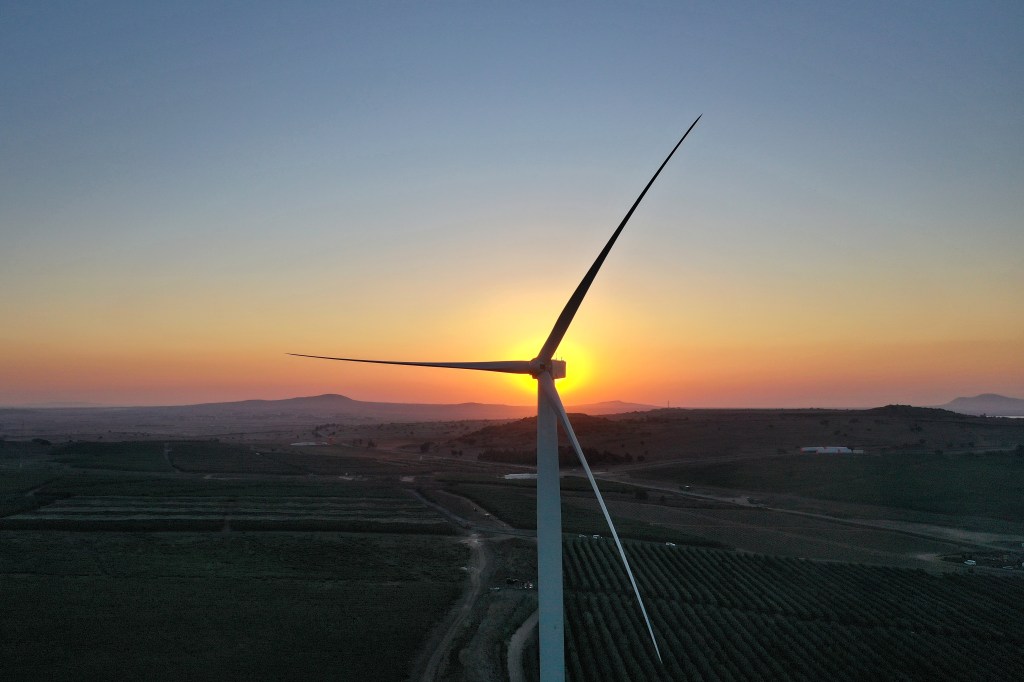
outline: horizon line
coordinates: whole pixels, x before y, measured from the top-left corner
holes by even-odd
[[[280,398],[248,398],[180,403],[129,404],[115,403],[97,403],[86,401],[50,401],[39,403],[0,404],[0,409],[16,410],[21,409],[44,410],[79,409],[119,409],[174,408],[249,402],[277,402],[326,397],[341,397],[356,402],[401,405],[434,405],[438,406],[483,405],[499,407],[530,409],[532,405],[474,401],[448,402],[429,402],[374,400],[363,400],[339,393],[323,393],[321,394],[291,396]],[[573,404],[566,407],[599,405],[619,403],[649,408],[645,411],[664,409],[705,410],[770,410],[803,409],[863,410],[894,405],[907,405],[912,407],[939,408],[959,399],[970,399],[991,396],[1012,400],[1024,399],[992,393],[983,393],[973,396],[958,396],[941,404],[917,405],[910,403],[891,402],[883,404],[829,406],[825,407],[811,404],[726,406],[722,405],[662,405],[619,399],[599,400]]]

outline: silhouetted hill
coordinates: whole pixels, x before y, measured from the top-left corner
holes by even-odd
[[[922,407],[898,404],[891,404],[882,407],[866,410],[866,412],[871,414],[914,419],[963,419],[965,415],[942,408]]]
[[[992,419],[970,416],[941,409],[896,405],[863,410],[817,409],[688,409],[666,408],[640,413],[601,416],[569,415],[582,446],[629,459],[650,462],[669,459],[705,459],[798,454],[803,446],[845,446],[875,455],[889,453],[916,453],[939,454],[1011,450],[1024,441],[1024,420]],[[536,424],[534,417],[490,426],[456,437],[454,446],[484,450],[535,452]]]
[[[535,405],[507,405],[470,402],[453,404],[430,404],[359,401],[338,393],[276,400],[247,400],[230,402],[158,407],[22,408],[0,409],[0,435],[6,433],[11,437],[42,435],[104,433],[166,435],[213,435],[226,433],[271,431],[321,423],[355,425],[394,423],[520,419],[536,413]],[[648,409],[645,405],[613,401],[580,406],[568,406],[569,410],[604,415]]]
[[[959,397],[945,404],[937,407],[964,414],[977,415],[985,414],[991,416],[1024,416],[1024,400],[995,394],[988,393],[970,397]]]
[[[615,400],[588,404],[566,405],[567,412],[574,412],[589,415],[604,415],[619,414],[637,412],[646,412],[651,410],[658,409],[656,406],[619,401]]]
[[[168,407],[173,410],[203,411],[221,413],[263,413],[334,416],[341,415],[366,419],[384,419],[390,421],[441,421],[521,418],[534,413],[536,408],[532,405],[521,406],[470,402],[450,404],[374,402],[356,400],[340,394],[323,394],[323,395],[274,400],[253,400]],[[606,401],[592,404],[567,406],[567,410],[586,414],[601,415],[651,410],[653,406],[619,401]]]

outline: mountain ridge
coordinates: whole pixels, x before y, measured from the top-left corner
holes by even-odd
[[[509,411],[509,418],[519,418],[521,411],[531,415],[536,409],[533,405],[511,405],[503,403],[485,403],[473,401],[454,403],[431,403],[363,401],[340,394],[327,393],[314,396],[302,396],[279,399],[248,399],[244,400],[141,408],[121,408],[126,409],[214,409],[229,410],[235,408],[263,408],[267,409],[297,407],[330,409],[347,408],[363,412],[371,409],[380,409],[389,412],[396,412],[420,410],[429,411],[439,411],[447,409],[454,411],[465,410],[483,412]],[[589,414],[614,414],[652,410],[657,406],[616,400],[575,405],[566,405],[567,410]]]
[[[63,432],[79,434],[132,433],[195,435],[290,429],[316,423],[334,423],[352,425],[398,423],[512,420],[536,415],[536,407],[471,402],[450,404],[400,403],[361,401],[339,394],[323,394],[273,400],[253,399],[239,401],[166,406],[22,407],[0,407],[0,436],[54,434]],[[656,408],[652,406],[620,401],[567,406],[570,411],[601,415],[641,412]]]
[[[984,393],[970,397],[958,397],[945,404],[936,407],[964,414],[975,415],[1002,416],[1024,416],[1024,399],[1015,398],[993,393]]]

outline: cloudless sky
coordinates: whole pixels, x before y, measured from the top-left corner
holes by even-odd
[[[286,352],[418,360],[528,359],[535,355],[565,301],[649,177],[694,117],[704,115],[634,216],[592,288],[560,351],[570,365],[563,389],[568,404],[613,399],[682,406],[870,406],[896,402],[928,405],[987,391],[1024,397],[1024,8],[1020,2],[638,2],[295,2],[0,2],[0,405],[60,403],[171,404],[339,392],[361,400],[529,403],[524,382],[483,373],[354,365],[286,357]]]

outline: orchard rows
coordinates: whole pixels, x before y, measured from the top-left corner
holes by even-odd
[[[658,638],[664,663],[659,665],[628,581],[610,540],[591,538],[567,539],[565,549],[568,678],[575,681],[594,680],[925,679],[998,679],[1019,670],[1024,650],[1024,580],[1012,577],[969,575],[934,576],[921,571],[802,560],[636,542],[625,545]]]

